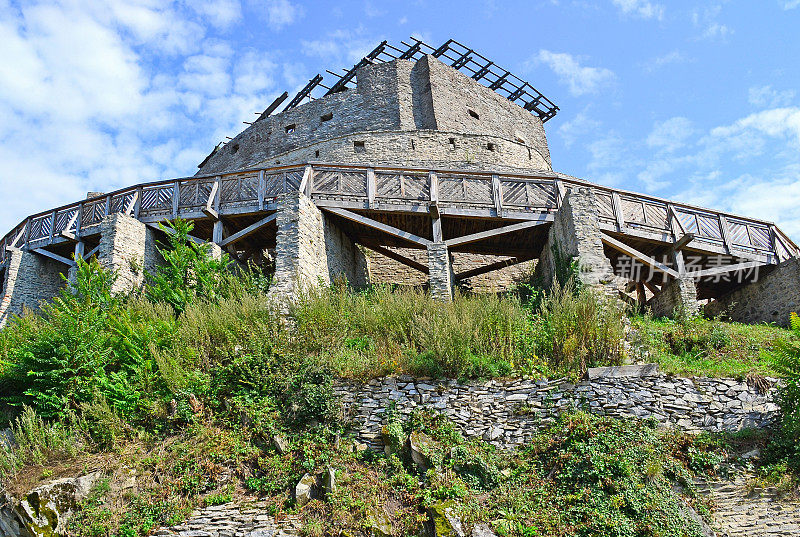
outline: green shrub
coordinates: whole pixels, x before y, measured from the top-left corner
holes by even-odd
[[[784,385],[779,389],[778,398],[780,409],[780,420],[777,433],[771,446],[771,450],[788,461],[789,465],[796,471],[800,470],[800,344],[796,341],[781,344],[772,359],[773,368],[784,377]],[[796,313],[792,313],[790,319],[790,327],[794,333],[800,337],[800,318]]]
[[[622,362],[623,354],[622,342],[625,337],[624,317],[626,312],[618,301],[602,296],[592,289],[586,288],[576,292],[569,283],[564,287],[554,285],[549,293],[542,299],[538,314],[534,321],[536,328],[536,339],[537,349],[540,354],[546,356],[553,370],[580,376],[590,367],[601,365],[618,365]]]
[[[218,260],[210,254],[211,245],[207,243],[197,244],[188,238],[194,226],[194,222],[178,219],[166,226],[160,224],[167,237],[167,242],[157,249],[164,260],[164,264],[157,267],[156,274],[150,275],[147,287],[147,295],[151,300],[165,302],[171,305],[177,313],[182,313],[188,305],[200,299],[213,302],[225,295],[226,274],[230,264],[229,257],[224,252]]]

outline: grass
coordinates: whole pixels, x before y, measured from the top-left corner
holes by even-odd
[[[771,356],[782,344],[795,342],[799,339],[792,331],[772,325],[752,325],[695,317],[681,320],[657,319],[647,316],[637,316],[632,319],[632,326],[635,332],[634,343],[637,348],[648,352],[650,360],[656,362],[667,373],[690,376],[730,377],[743,378],[752,375],[781,376],[773,369]]]

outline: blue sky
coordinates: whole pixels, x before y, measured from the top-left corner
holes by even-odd
[[[775,221],[797,240],[800,233],[800,0],[679,2],[662,0],[438,1],[433,0],[308,2],[297,0],[185,0],[173,3],[156,0],[17,2],[0,1],[0,235],[28,214],[79,199],[89,190],[107,191],[138,182],[189,175],[216,143],[237,133],[280,93],[296,91],[316,73],[350,66],[384,38],[396,43],[412,34],[436,45],[452,36],[532,83],[562,109],[546,126],[554,169],[593,181]]]

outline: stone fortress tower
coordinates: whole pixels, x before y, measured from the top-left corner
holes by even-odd
[[[240,134],[213,149],[194,177],[137,185],[30,216],[3,238],[0,266],[3,288],[0,321],[54,295],[59,285],[58,273],[74,265],[71,255],[93,256],[120,273],[120,289],[141,285],[144,271],[157,266],[157,223],[178,217],[194,220],[196,240],[209,241],[241,263],[275,257],[273,296],[293,296],[303,287],[345,278],[355,287],[381,282],[426,285],[435,297],[448,300],[456,284],[478,291],[501,291],[533,265],[544,283],[554,278],[560,258],[579,261],[583,282],[647,305],[658,315],[697,310],[701,299],[712,301],[706,307],[740,320],[785,322],[785,313],[800,306],[798,248],[774,224],[598,185],[553,171],[543,124],[555,116],[559,108],[535,88],[474,51],[450,39],[437,49],[413,39],[397,48],[384,42],[344,74],[317,75],[291,101],[285,92]]]

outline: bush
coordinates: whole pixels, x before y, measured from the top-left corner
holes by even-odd
[[[779,390],[778,397],[780,408],[780,420],[777,433],[771,445],[771,450],[780,458],[785,458],[792,469],[796,471],[800,470],[800,345],[796,341],[783,343],[774,354],[772,360],[773,368],[784,377],[784,383]],[[800,318],[796,313],[792,313],[790,319],[790,327],[795,334],[800,336]]]
[[[583,374],[587,368],[602,365],[618,365],[622,363],[623,353],[622,343],[625,337],[624,317],[626,312],[618,301],[601,296],[594,290],[587,288],[576,291],[570,283],[562,287],[554,285],[549,294],[542,299],[539,309],[539,316],[535,318],[537,350],[547,358],[553,370],[579,376]]]
[[[226,253],[217,259],[210,254],[211,245],[207,243],[197,244],[188,238],[194,226],[194,222],[178,219],[166,226],[159,224],[167,236],[167,243],[162,245],[158,250],[164,260],[164,264],[157,267],[156,274],[150,276],[147,288],[147,297],[156,302],[165,302],[171,305],[179,315],[186,307],[199,299],[214,302],[225,295],[226,272],[231,263]]]

